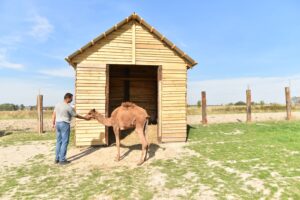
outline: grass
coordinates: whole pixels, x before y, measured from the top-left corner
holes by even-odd
[[[24,165],[6,169],[5,173],[0,173],[0,198],[9,196],[13,199],[91,199],[110,196],[114,199],[136,199],[169,198],[174,199],[172,192],[177,191],[176,198],[181,199],[199,199],[201,195],[214,196],[218,199],[225,199],[231,197],[238,199],[258,199],[262,197],[273,200],[278,194],[280,199],[300,199],[300,193],[300,144],[300,122],[269,122],[265,123],[243,124],[239,123],[220,124],[205,126],[195,126],[190,129],[189,142],[185,147],[194,153],[172,159],[155,161],[148,165],[136,168],[128,168],[124,167],[109,169],[87,169],[83,171],[69,170],[68,168],[47,164],[45,156],[38,155]],[[159,170],[164,178],[164,185],[151,185],[149,180],[154,178],[151,172],[153,169]],[[23,136],[22,141],[39,139],[38,136],[31,137]],[[5,138],[15,136],[10,135],[0,138],[0,145]],[[54,139],[52,134],[46,136],[40,136],[50,139]],[[8,143],[8,145],[15,145],[15,143]],[[182,190],[186,192],[177,192]]]
[[[17,111],[0,111],[0,120],[11,119],[36,119],[37,117],[37,111],[33,110],[21,110]],[[48,111],[44,111],[44,118],[46,119],[50,119],[52,115],[53,111],[47,110]]]
[[[246,111],[246,106],[240,105],[242,106],[230,105],[223,105],[219,106],[208,106],[207,109],[208,114],[228,114],[241,113],[245,113]],[[255,113],[261,113],[280,112],[284,112],[287,110],[286,109],[285,105],[273,104],[275,105],[253,105],[252,108],[252,112]],[[201,113],[201,107],[195,106],[188,106],[187,109],[187,114],[190,115],[200,115]],[[300,109],[300,107],[298,106],[292,106],[292,111],[299,111]]]
[[[55,137],[55,132],[46,132],[42,134],[41,134],[34,132],[23,132],[17,131],[15,132],[6,132],[4,136],[0,137],[0,147],[3,146],[15,145],[22,144],[27,144],[34,141],[50,141],[48,140],[54,141],[56,136]],[[74,143],[75,135],[73,129],[71,132],[70,140],[70,144],[73,145]]]

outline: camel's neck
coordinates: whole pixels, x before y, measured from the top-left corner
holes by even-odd
[[[111,119],[112,118],[106,118],[101,114],[96,114],[95,117],[96,120],[102,124],[106,126],[112,126]]]

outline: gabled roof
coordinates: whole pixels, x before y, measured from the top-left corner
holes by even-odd
[[[134,20],[138,22],[148,29],[150,33],[151,33],[157,37],[164,43],[180,57],[185,60],[189,68],[190,68],[197,64],[198,63],[194,60],[163,35],[159,32],[152,26],[148,24],[145,20],[135,13],[133,13],[125,19],[120,22],[109,29],[105,32],[98,36],[82,47],[64,59],[68,62],[68,63],[74,67],[75,66],[72,60],[74,57],[82,53],[87,49],[91,47],[96,43],[104,38],[111,33],[117,30],[124,25]]]

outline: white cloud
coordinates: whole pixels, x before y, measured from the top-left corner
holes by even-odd
[[[34,17],[30,19],[34,24],[31,28],[31,30],[27,33],[36,39],[40,41],[46,41],[49,37],[52,32],[53,32],[54,28],[54,27],[48,20],[48,19],[39,15],[35,15]]]
[[[74,71],[71,67],[64,67],[66,68],[62,68],[48,69],[40,70],[39,73],[44,75],[51,76],[60,77],[64,77],[73,78],[75,76]]]
[[[19,35],[7,35],[5,36],[1,36],[0,39],[0,44],[3,46],[10,47],[14,47],[19,43],[22,41],[22,37]]]
[[[207,100],[208,104],[212,105],[219,104],[223,104],[240,101],[240,100],[245,101],[245,96],[246,90],[248,86],[251,88],[253,101],[257,102],[262,100],[266,102],[273,103],[273,102],[280,103],[285,103],[284,87],[291,85],[292,96],[300,96],[300,75],[294,75],[296,76],[284,77],[248,77],[242,78],[224,79],[216,80],[194,81],[188,82],[188,104],[196,104],[197,101],[201,99],[201,91],[206,91],[207,95]]]
[[[19,70],[24,68],[24,65],[19,63],[16,63],[12,61],[10,61],[7,55],[7,50],[3,48],[1,49],[0,50],[0,68],[6,68],[10,69]]]

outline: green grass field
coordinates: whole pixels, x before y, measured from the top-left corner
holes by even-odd
[[[101,197],[109,197],[113,199],[150,199],[154,198],[189,199],[210,198],[223,199],[258,199],[262,197],[266,199],[300,199],[300,122],[274,122],[272,123],[259,123],[247,124],[237,123],[203,126],[194,126],[190,128],[189,141],[186,146],[192,153],[172,159],[160,160],[135,168],[122,167],[107,169],[90,169],[82,172],[63,167],[58,167],[54,164],[45,162],[45,154],[36,156],[21,166],[6,169],[0,173],[0,198],[10,196],[14,199],[93,199]],[[16,145],[27,141],[40,140],[40,136],[11,134],[0,138],[0,147]],[[154,180],[153,170],[159,171],[162,182],[157,182],[153,185],[150,180]],[[41,136],[43,140],[54,139],[53,133],[48,135]]]

